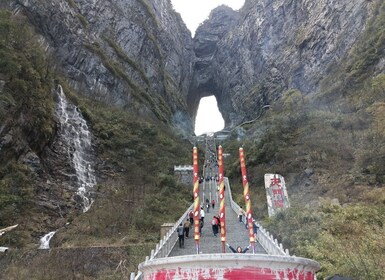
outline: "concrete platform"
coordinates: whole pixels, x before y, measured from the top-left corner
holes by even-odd
[[[309,259],[287,256],[278,256],[255,254],[233,254],[206,254],[154,259],[140,264],[139,269],[143,272],[142,276],[144,280],[157,280],[168,279],[179,280],[184,279],[188,280],[201,279],[218,279],[233,280],[237,279],[282,280],[314,280],[316,271],[320,268],[318,263]]]

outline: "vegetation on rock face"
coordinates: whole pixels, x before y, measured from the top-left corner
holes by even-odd
[[[136,98],[141,102],[145,104],[149,104],[155,116],[162,120],[166,122],[167,119],[159,108],[158,103],[156,103],[152,95],[146,90],[142,88],[133,81],[127,74],[118,62],[115,61],[104,52],[100,47],[98,43],[95,43],[91,45],[87,45],[87,48],[99,56],[103,65],[117,77],[118,77],[125,81],[132,90],[132,95]],[[111,44],[116,52],[115,46],[117,45],[113,45],[111,40],[109,40],[109,46]]]
[[[259,219],[263,220],[268,229],[295,255],[313,258],[321,263],[320,279],[337,273],[359,279],[383,279],[385,260],[384,255],[385,245],[383,221],[385,217],[384,167],[385,163],[384,152],[385,134],[384,109],[382,102],[385,91],[383,73],[367,82],[364,88],[359,90],[360,109],[351,105],[357,97],[352,91],[352,98],[333,106],[314,106],[319,103],[292,90],[285,93],[279,103],[274,105],[272,111],[266,112],[263,120],[254,127],[249,127],[246,133],[250,138],[242,142],[246,153],[249,179],[252,190],[254,212]],[[289,195],[293,207],[271,219],[266,219],[267,209],[263,179],[264,173],[281,173],[286,179]],[[229,174],[232,178],[238,202],[243,205],[237,149],[241,143],[232,142],[225,145],[226,151],[235,156],[228,160]],[[312,170],[315,174],[305,174],[306,169]],[[337,199],[335,204],[330,204],[330,199]],[[318,197],[331,198],[323,200]],[[347,108],[354,110],[342,110]]]
[[[385,3],[382,1],[376,1],[373,12],[373,16],[370,20],[364,33],[354,48],[339,65],[332,64],[330,68],[330,74],[322,83],[322,90],[324,95],[328,96],[331,102],[342,96],[351,96],[351,93],[361,88],[367,81],[367,80],[372,78],[376,66],[385,54],[385,32],[384,28],[385,22]]]
[[[111,274],[120,279],[136,269],[138,265],[155,245],[159,238],[160,225],[165,222],[175,222],[185,210],[191,202],[191,191],[177,183],[173,175],[173,165],[178,164],[188,164],[190,160],[190,144],[181,140],[164,124],[156,122],[152,119],[145,119],[121,109],[111,107],[79,97],[78,93],[74,93],[61,76],[50,70],[50,61],[46,57],[35,34],[21,16],[13,16],[8,12],[0,11],[0,119],[1,123],[0,132],[2,139],[0,153],[0,226],[8,226],[29,217],[32,222],[39,223],[40,214],[34,207],[36,203],[37,177],[40,171],[34,170],[22,160],[30,151],[38,159],[55,134],[54,103],[52,92],[54,85],[52,81],[56,78],[62,86],[67,97],[78,106],[92,130],[97,159],[95,168],[98,174],[98,183],[94,195],[95,202],[89,211],[82,215],[68,218],[66,226],[58,230],[51,242],[51,247],[64,248],[72,248],[75,256],[77,247],[99,246],[104,247],[121,247],[127,251],[128,260],[117,273],[116,267],[109,268],[102,272],[103,276],[94,271],[95,277],[106,277]],[[29,279],[47,279],[58,278],[67,270],[75,269],[71,264],[35,254],[28,254],[28,262],[33,262],[38,266],[50,267],[49,269],[23,270],[18,269],[25,260],[16,256],[11,266],[1,265],[1,274],[23,279],[27,273]],[[21,222],[19,229],[9,233],[2,240],[2,244],[14,247],[36,247],[38,244],[30,244],[31,233],[36,243],[41,232],[28,232]],[[139,250],[130,250],[136,246]]]
[[[26,249],[18,251],[9,250],[6,257],[12,259],[12,263],[6,266],[0,267],[6,272],[2,272],[2,279],[32,279],[41,280],[64,279],[75,279],[79,278],[90,279],[129,279],[130,273],[136,269],[136,264],[142,261],[144,252],[148,252],[153,248],[154,244],[149,243],[145,244],[132,244],[128,246],[105,247],[68,248],[64,249],[55,248],[48,250],[31,250]],[[2,261],[6,258],[1,258],[0,264],[3,265]]]
[[[370,22],[367,29],[351,54],[324,79],[320,92],[313,96],[305,96],[296,90],[288,90],[257,123],[243,127],[247,136],[242,142],[231,140],[223,146],[232,156],[227,161],[228,173],[232,178],[238,202],[243,204],[237,149],[242,144],[245,150],[250,183],[252,190],[254,211],[272,233],[295,255],[312,258],[320,262],[322,268],[318,276],[321,280],[330,275],[339,274],[358,279],[384,279],[385,251],[384,227],[385,211],[384,190],[385,176],[385,98],[385,75],[375,71],[375,66],[383,57],[384,42],[383,27],[385,16],[385,3],[378,1],[375,10],[375,16]],[[263,183],[263,174],[276,172],[283,175],[286,179],[290,199],[293,206],[290,210],[277,214],[274,218],[266,218],[267,208]]]
[[[322,279],[333,274],[347,275],[355,279],[384,279],[385,260],[384,256],[385,244],[383,220],[385,213],[383,192],[382,197],[371,204],[359,203],[342,207],[331,200],[325,199],[321,200],[320,206],[316,211],[308,207],[296,205],[287,211],[279,213],[276,217],[268,222],[268,227],[274,229],[275,234],[282,240],[285,247],[290,249],[293,254],[317,260],[321,263],[321,269],[317,276]]]
[[[191,190],[177,183],[173,175],[173,165],[181,163],[187,164],[190,160],[189,144],[182,141],[172,134],[171,129],[160,123],[156,124],[149,120],[140,119],[131,113],[95,102],[80,98],[71,92],[68,87],[64,85],[64,90],[72,101],[78,104],[79,108],[88,121],[96,141],[97,155],[96,169],[100,179],[95,191],[95,201],[89,211],[73,219],[68,226],[59,230],[52,241],[51,246],[62,248],[91,247],[120,247],[128,249],[135,245],[142,250],[128,252],[128,260],[123,269],[116,274],[109,270],[105,271],[106,275],[114,274],[118,277],[127,277],[128,273],[136,270],[139,263],[148,255],[159,239],[160,225],[166,222],[175,222],[191,203]]]
[[[49,65],[37,38],[22,17],[12,16],[10,12],[0,10],[0,79],[2,83],[0,90],[0,132],[2,139],[0,146],[0,226],[10,225],[15,217],[21,215],[30,206],[34,187],[33,172],[23,164],[21,157],[29,152],[37,154],[41,153],[43,149],[54,133],[53,110],[53,99],[51,95],[51,77],[48,69]],[[17,238],[10,243],[23,242]]]
[[[27,25],[22,18],[11,18],[10,12],[1,11],[0,18],[0,76],[4,83],[1,93],[1,107],[0,116],[5,129],[9,129],[12,127],[21,127],[21,132],[26,138],[28,143],[34,151],[39,152],[44,146],[53,133],[53,122],[52,118],[53,106],[53,101],[50,91],[51,84],[50,81],[51,77],[48,70],[49,66],[37,37]]]
[[[126,241],[133,240],[137,242],[157,241],[160,227],[166,216],[172,221],[176,220],[184,210],[191,200],[189,192],[185,187],[178,185],[173,176],[173,166],[189,154],[186,144],[177,139],[166,126],[141,119],[120,109],[113,108],[83,100],[79,101],[79,105],[92,126],[92,130],[98,142],[98,157],[100,162],[97,168],[105,179],[98,186],[98,194],[95,204],[88,213],[79,218],[81,222],[73,229],[77,232],[77,239],[81,239],[82,229],[85,229],[85,236],[97,236],[101,239],[108,238],[103,242],[112,243],[111,234],[121,238],[121,234],[132,231],[137,234],[131,236],[127,235]],[[84,240],[80,242],[87,243],[90,241]]]

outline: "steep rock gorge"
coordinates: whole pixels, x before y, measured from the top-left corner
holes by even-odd
[[[241,123],[258,117],[263,111],[263,106],[269,104],[280,97],[285,90],[295,88],[307,94],[316,93],[319,87],[319,83],[328,72],[328,67],[341,61],[344,56],[348,53],[363,31],[371,15],[372,1],[361,0],[345,1],[341,0],[333,1],[315,1],[295,0],[291,1],[253,0],[247,0],[243,8],[239,10],[238,15],[233,13],[227,29],[217,27],[223,25],[222,20],[229,16],[229,11],[219,7],[211,13],[210,18],[201,25],[197,31],[194,40],[194,48],[199,60],[195,65],[194,76],[188,102],[194,106],[200,97],[199,92],[208,90],[211,95],[215,95],[218,101],[218,106],[224,118],[226,127],[230,128]],[[199,53],[208,54],[203,61],[199,57]],[[220,35],[213,38],[219,31]],[[201,65],[207,65],[206,69]]]

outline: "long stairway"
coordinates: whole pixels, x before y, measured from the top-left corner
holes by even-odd
[[[226,236],[227,242],[233,247],[241,246],[243,249],[249,245],[248,240],[249,239],[247,231],[244,224],[239,222],[237,215],[230,206],[230,200],[228,192],[225,191],[226,211]],[[218,215],[219,207],[218,209],[219,204],[216,204],[214,209],[210,208],[209,212],[205,211],[205,221],[199,244],[200,248],[200,253],[207,254],[222,253],[222,247],[219,234],[215,237],[212,230],[211,221],[214,215]],[[188,238],[184,240],[184,248],[180,248],[178,242],[174,247],[169,256],[179,256],[196,254],[195,249],[195,241],[191,233]],[[205,192],[205,197],[209,197],[210,188],[206,187],[208,182],[206,182],[205,191],[203,191],[203,182],[200,186],[202,198]],[[259,243],[256,243],[256,254],[266,254],[266,252]],[[231,252],[226,246],[226,252],[231,253]],[[216,197],[216,186],[215,188],[214,194]],[[252,253],[250,250],[246,253]],[[193,228],[189,231],[192,232]]]
[[[214,140],[212,141],[207,141],[206,144],[205,163],[203,169],[203,180],[200,186],[200,201],[205,211],[204,225],[199,243],[199,250],[201,254],[207,254],[222,253],[222,244],[220,240],[220,234],[214,235],[212,229],[211,222],[214,215],[219,217],[219,194],[216,176],[218,173],[218,169],[216,153],[216,148]],[[226,242],[230,244],[234,249],[240,246],[243,248],[249,247],[249,238],[247,230],[244,223],[239,222],[238,216],[232,208],[230,204],[230,200],[229,189],[225,190],[226,232]],[[178,242],[168,256],[176,256],[196,254],[196,250],[195,241],[191,233],[188,238],[185,238],[184,243],[184,248],[180,248]],[[258,242],[255,245],[255,254],[266,254],[266,252]],[[214,209],[210,206],[213,199],[216,203]],[[210,207],[207,212],[206,201],[209,202]],[[231,251],[226,245],[226,252],[231,252]],[[193,233],[194,229],[192,226],[189,232]],[[246,253],[252,253],[251,249]]]
[[[138,274],[131,273],[130,280],[148,280],[173,279],[177,280],[188,279],[223,279],[227,280],[252,279],[293,280],[316,280],[315,272],[320,269],[320,265],[315,261],[290,255],[276,239],[258,223],[254,223],[259,227],[254,253],[250,248],[245,254],[234,254],[225,245],[226,251],[222,254],[222,244],[220,234],[214,236],[211,224],[214,215],[218,215],[219,209],[217,178],[218,174],[218,165],[216,157],[216,149],[215,140],[207,139],[206,144],[206,152],[202,175],[204,179],[199,187],[199,198],[202,206],[206,206],[206,199],[210,202],[215,199],[215,208],[205,209],[204,225],[199,242],[199,254],[197,254],[195,241],[193,236],[194,228],[191,227],[189,237],[184,239],[184,247],[180,248],[178,243],[177,226],[187,220],[189,211],[193,209],[194,204],[192,204],[155,247],[138,268]],[[245,249],[249,244],[249,237],[245,224],[239,221],[237,215],[240,208],[238,204],[232,200],[231,189],[228,178],[224,177],[225,192],[226,240],[233,248],[240,246]]]

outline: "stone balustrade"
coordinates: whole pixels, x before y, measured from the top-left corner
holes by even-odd
[[[312,260],[291,256],[275,238],[258,223],[256,223],[258,227],[257,236],[258,241],[269,255],[259,254],[210,254],[188,255],[176,257],[168,257],[168,256],[178,240],[176,230],[179,224],[185,220],[188,216],[189,211],[193,209],[193,203],[156,246],[151,252],[150,256],[147,256],[144,262],[139,265],[139,270],[138,274],[132,273],[129,280],[154,280],[159,278],[164,279],[197,279],[203,275],[210,275],[211,279],[224,279],[225,274],[228,279],[251,279],[249,278],[238,278],[241,276],[258,278],[263,277],[271,277],[268,279],[288,279],[286,280],[316,279],[315,273],[320,269],[319,264]],[[231,208],[238,214],[240,207],[232,198],[231,190],[228,178],[225,177],[224,182],[230,198]]]
[[[178,236],[176,230],[180,223],[182,223],[187,219],[188,215],[188,214],[193,208],[193,203],[179,219],[173,226],[160,241],[156,246],[155,249],[151,250],[150,256],[145,257],[145,262],[147,262],[154,259],[160,258],[164,258],[168,257],[169,254],[175,245],[178,240]],[[136,276],[135,273],[131,273],[130,280],[140,280],[142,276],[142,272],[140,270]]]
[[[189,165],[177,165],[179,166],[174,166],[174,171],[191,171],[192,173],[193,169],[193,166]]]

